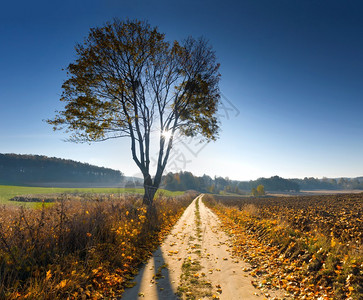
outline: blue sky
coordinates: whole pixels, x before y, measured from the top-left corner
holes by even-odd
[[[0,57],[0,153],[38,154],[67,158],[118,169],[130,176],[140,173],[131,158],[129,140],[123,139],[87,145],[62,142],[67,136],[61,132],[54,132],[43,120],[54,116],[54,111],[62,108],[59,98],[66,75],[62,69],[75,59],[74,45],[86,37],[90,27],[101,26],[115,17],[148,20],[152,26],[158,26],[168,40],[180,40],[190,35],[206,37],[215,50],[220,63],[222,79],[220,85],[228,115],[221,109],[221,132],[219,141],[207,145],[184,142],[177,144],[168,171],[187,170],[199,175],[206,174],[246,180],[277,175],[288,178],[297,177],[354,177],[363,175],[363,2],[359,0],[298,0],[200,1],[122,1],[118,0],[88,1],[22,1],[3,1],[0,11],[0,34],[1,38]]]

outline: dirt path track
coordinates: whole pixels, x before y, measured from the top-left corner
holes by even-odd
[[[242,270],[250,268],[247,264],[234,258],[230,254],[230,245],[228,237],[223,231],[217,216],[201,202],[203,195],[199,195],[185,211],[161,246],[136,277],[136,286],[126,290],[122,298],[127,300],[138,299],[145,299],[150,300],[163,299],[168,300],[185,298],[192,295],[197,299],[214,299],[213,297],[229,300],[238,299],[255,299],[272,298],[279,295],[278,291],[265,295],[251,285],[251,281],[255,279]],[[179,290],[179,296],[175,295]]]

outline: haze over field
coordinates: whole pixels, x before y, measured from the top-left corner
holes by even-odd
[[[90,27],[101,26],[115,17],[145,19],[165,33],[168,40],[180,40],[190,35],[206,37],[216,52],[222,77],[220,87],[223,96],[219,116],[221,127],[220,139],[210,144],[197,144],[195,140],[180,140],[174,147],[166,172],[189,171],[196,175],[225,176],[238,180],[247,180],[276,175],[286,178],[321,177],[355,177],[363,175],[363,119],[361,115],[363,107],[363,4],[361,0],[345,1],[288,1],[250,0],[239,3],[232,1],[186,1],[182,2],[158,1],[154,3],[143,1],[63,1],[59,2],[39,1],[33,3],[22,1],[3,4],[0,14],[0,32],[4,46],[0,48],[0,97],[1,101],[0,120],[0,153],[37,154],[70,159],[120,170],[128,176],[137,175],[139,171],[131,158],[129,140],[121,139],[88,145],[62,142],[67,136],[60,132],[54,132],[43,120],[54,116],[54,111],[62,109],[60,101],[61,86],[66,77],[66,72],[61,70],[75,59],[74,45],[86,37]]]

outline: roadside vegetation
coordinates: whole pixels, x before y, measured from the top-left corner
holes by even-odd
[[[176,197],[159,196],[155,202],[155,211],[152,217],[152,223],[148,222],[147,207],[142,204],[142,197],[135,195],[124,196],[117,194],[100,195],[92,194],[82,198],[70,196],[49,206],[43,205],[36,209],[21,206],[3,205],[0,210],[0,299],[97,299],[112,298],[121,296],[125,288],[133,285],[132,278],[137,273],[141,263],[147,260],[195,196],[191,193]]]
[[[232,236],[234,244],[233,250],[235,255],[241,257],[251,264],[250,274],[257,279],[251,283],[257,287],[263,289],[270,287],[283,288],[296,298],[303,299],[361,299],[363,292],[363,256],[362,240],[363,236],[363,194],[271,198],[251,198],[212,196],[208,195],[204,197],[204,201],[218,215],[227,231]]]

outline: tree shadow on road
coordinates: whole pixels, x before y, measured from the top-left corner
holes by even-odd
[[[176,300],[181,299],[174,293],[178,292],[172,287],[172,283],[170,278],[168,266],[166,264],[164,257],[165,253],[163,253],[160,247],[153,253],[151,260],[141,269],[139,273],[135,278],[136,286],[130,289],[127,289],[121,299],[132,300],[140,299],[161,300]],[[141,286],[141,282],[144,280],[143,286]]]
[[[168,266],[166,264],[164,258],[165,253],[163,253],[159,247],[155,252],[153,256],[156,277],[160,277],[155,279],[158,283],[157,288],[158,299],[181,299],[176,295],[175,294],[177,291],[173,289],[171,280],[170,278]]]

